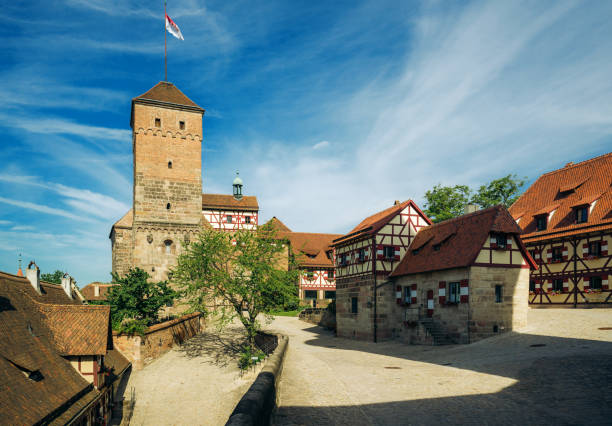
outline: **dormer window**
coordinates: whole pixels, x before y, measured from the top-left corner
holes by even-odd
[[[433,246],[433,250],[436,251],[440,251],[441,245],[439,242],[438,244],[434,244]]]
[[[537,231],[541,231],[546,230],[547,226],[547,215],[540,215],[536,217],[536,225]]]
[[[417,255],[418,254],[420,249],[413,249],[412,252],[413,255]]]
[[[495,233],[494,236],[496,243],[497,248],[500,249],[505,249],[507,244],[507,239],[506,234],[502,233]]]
[[[161,126],[161,119],[159,118],[155,118],[155,127],[160,128]]]
[[[589,206],[585,205],[576,208],[575,211],[576,219],[576,223],[586,223],[588,220]]]

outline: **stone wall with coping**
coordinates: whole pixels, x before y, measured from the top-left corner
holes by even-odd
[[[201,332],[204,326],[204,320],[200,313],[194,313],[183,316],[179,318],[158,324],[149,327],[143,336],[137,335],[118,334],[117,332],[113,332],[113,345],[131,362],[134,369],[139,370],[171,349],[175,344],[179,344]]]

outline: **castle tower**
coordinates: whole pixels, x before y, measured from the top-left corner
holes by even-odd
[[[202,145],[202,122],[204,111],[170,82],[160,82],[148,91],[132,100],[131,125],[133,133],[133,159],[134,181],[132,210],[114,225],[110,236],[113,246],[113,272],[124,274],[131,267],[139,267],[147,271],[155,281],[168,279],[168,271],[176,262],[176,257],[200,229],[202,222],[202,166],[201,161]]]

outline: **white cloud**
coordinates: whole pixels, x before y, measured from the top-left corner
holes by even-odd
[[[35,227],[27,225],[18,225],[14,226],[9,230],[14,231],[31,231],[35,229]]]
[[[16,118],[0,117],[7,127],[17,127],[33,133],[46,134],[54,134],[73,135],[87,138],[98,139],[110,139],[128,142],[131,140],[131,132],[128,130],[110,128],[97,126],[83,125],[67,120],[56,118]]]
[[[312,148],[315,150],[321,149],[323,148],[327,148],[330,144],[328,141],[324,140],[315,144]]]
[[[93,220],[87,217],[81,216],[68,211],[47,206],[43,205],[20,200],[16,200],[3,197],[0,197],[0,202],[18,207],[32,210],[47,214],[65,217],[66,218],[82,222],[93,222]]]
[[[0,225],[7,225],[12,224],[12,222],[7,220],[0,220]]]

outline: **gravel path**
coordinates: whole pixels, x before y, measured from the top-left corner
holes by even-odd
[[[254,380],[257,370],[241,375],[236,362],[236,352],[241,341],[241,325],[237,324],[230,326],[219,335],[215,329],[211,329],[193,338],[146,366],[143,370],[132,373],[127,388],[126,396],[129,396],[130,388],[134,387],[136,403],[130,425],[224,425],[235,406]]]
[[[509,333],[469,345],[443,346],[409,346],[391,342],[375,344],[333,337],[332,333],[294,318],[277,317],[270,328],[288,335],[290,340],[280,385],[280,404],[274,422],[278,425],[338,425],[435,424],[611,424],[612,415],[612,330],[599,330],[600,327],[612,327],[612,309],[570,310],[533,309],[529,314],[529,326],[520,333]]]

